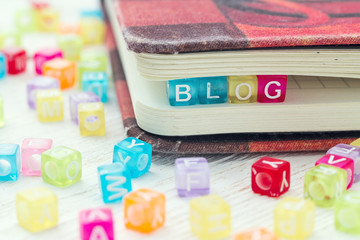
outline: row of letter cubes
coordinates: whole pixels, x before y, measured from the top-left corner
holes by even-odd
[[[229,76],[194,78],[174,80],[167,81],[167,92],[170,105],[175,106],[181,106],[199,104],[212,104],[229,102],[230,103],[249,103],[256,102],[267,103],[282,102],[285,100],[287,83],[287,76],[283,75],[260,75],[256,76]]]

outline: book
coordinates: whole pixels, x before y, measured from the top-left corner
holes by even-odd
[[[194,153],[192,152],[205,153],[250,152],[287,151],[310,151],[326,149],[339,142],[348,143],[356,138],[360,132],[353,131],[339,132],[334,129],[324,132],[312,131],[293,133],[293,128],[289,132],[285,131],[281,133],[272,131],[268,133],[264,133],[260,131],[256,133],[249,132],[235,134],[224,134],[197,136],[173,137],[174,136],[163,137],[144,131],[138,127],[139,118],[134,113],[132,108],[134,105],[136,111],[136,104],[132,105],[125,81],[125,76],[120,73],[119,66],[119,61],[116,50],[111,51],[112,61],[117,58],[114,68],[115,70],[114,75],[115,79],[120,79],[116,83],[120,105],[122,109],[124,124],[127,130],[128,135],[142,138],[154,144],[156,149],[161,152],[165,152]],[[122,38],[118,38],[118,42],[124,49],[120,51],[130,55],[123,56],[126,60],[125,69],[128,68],[128,72],[133,73],[140,77],[141,85],[134,85],[136,82],[137,76],[134,81],[130,74],[125,75],[131,78],[128,82],[130,86],[130,90],[136,86],[137,89],[145,84],[145,90],[154,89],[148,93],[155,93],[155,97],[159,92],[164,98],[164,91],[156,92],[166,83],[162,81],[150,81],[140,74],[134,66],[134,56],[131,52],[127,50]],[[355,89],[357,86],[349,87],[347,81],[349,81],[357,85],[357,80],[344,78],[340,79],[314,79],[301,79],[304,77],[291,77],[289,82],[295,82],[295,88],[299,81],[305,84],[316,85],[310,90],[304,92],[317,92],[317,84],[323,85],[323,81],[330,83],[324,87],[324,92],[334,92],[332,88],[336,88],[339,83],[344,83],[348,89]],[[119,24],[116,18],[114,22],[115,11],[111,12],[113,2],[108,1],[110,19],[112,13],[113,19],[112,24]],[[184,112],[191,108],[196,113],[199,109],[199,105],[192,107],[180,108],[180,111]],[[121,28],[116,25],[111,28],[115,31],[115,36],[121,36]],[[201,106],[201,108],[207,108],[212,110],[215,106]],[[138,99],[131,94],[133,101]],[[213,121],[207,121],[204,125],[211,123]],[[172,107],[172,110],[178,111],[177,108]],[[346,103],[339,101],[339,105]],[[233,133],[237,131],[229,130]],[[162,122],[158,125],[163,126]],[[312,103],[309,100],[307,104]],[[238,105],[234,107],[243,107]],[[249,106],[255,104],[247,104]],[[191,134],[199,134],[195,132]],[[326,106],[326,104],[321,105]]]

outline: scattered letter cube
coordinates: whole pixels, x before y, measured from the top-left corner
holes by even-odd
[[[5,122],[4,124],[3,108],[3,101],[1,95],[0,97],[0,128],[4,126]]]
[[[81,136],[104,136],[106,133],[105,123],[104,106],[101,102],[95,102],[93,103],[83,103],[79,104],[78,109],[79,127]]]
[[[353,234],[360,235],[360,192],[348,191],[338,200],[336,201],[335,208],[335,226],[337,230],[348,233]]]
[[[352,186],[353,180],[354,166],[354,162],[352,159],[345,157],[337,155],[331,154],[327,154],[315,162],[315,165],[321,164],[325,164],[337,167],[344,169],[347,173],[347,183],[346,181],[347,189],[348,189]]]
[[[51,139],[41,138],[27,138],[23,140],[23,141],[21,149],[22,174],[26,176],[41,176],[41,156],[42,152],[49,150],[52,146],[52,141]]]
[[[110,208],[102,208],[97,208],[85,210],[80,211],[79,215],[80,227],[80,232],[81,240],[114,240],[113,221],[112,212]]]
[[[0,181],[15,181],[17,180],[20,173],[20,154],[19,145],[15,144],[0,144]]]
[[[132,178],[136,178],[144,174],[149,171],[151,163],[152,151],[152,146],[148,143],[132,137],[130,137],[118,143],[114,147],[113,162],[121,162],[129,169]]]
[[[347,174],[345,170],[340,168],[328,165],[323,164],[319,164],[306,172],[305,177],[304,194],[305,198],[313,200],[316,205],[320,207],[332,207],[337,199],[341,197],[346,190]]]
[[[287,76],[285,75],[259,75],[257,76],[258,80],[258,94],[257,98],[258,102],[265,103],[283,102],[285,100],[287,83]]]
[[[102,60],[92,59],[94,60],[83,60],[79,62],[78,61],[77,70],[78,70],[77,75],[78,87],[79,89],[83,89],[82,81],[84,76],[83,77],[84,73],[89,72],[102,72],[106,73],[107,67],[106,69],[106,65],[103,64]]]
[[[229,103],[249,103],[256,102],[257,100],[257,90],[258,86],[257,77],[254,75],[251,75],[247,76],[229,76],[228,79],[228,99]]]
[[[175,164],[175,181],[179,197],[192,197],[205,195],[209,194],[210,186],[210,179],[209,168],[207,160],[204,158],[192,157],[187,158],[180,158],[176,159]]]
[[[27,59],[25,50],[17,47],[8,47],[2,50],[5,55],[7,60],[7,70],[9,74],[18,74],[23,72],[27,69],[26,68]]]
[[[66,89],[74,86],[76,77],[76,67],[75,63],[72,62],[65,59],[57,58],[44,62],[43,67],[43,75],[53,77],[59,80],[61,90],[62,89]]]
[[[41,171],[42,179],[46,182],[50,184],[54,185],[58,187],[67,187],[77,182],[81,179],[82,173],[82,159],[81,154],[79,151],[66,147],[62,146],[58,146],[42,153],[41,158]]]
[[[34,10],[28,9],[30,10],[21,10],[16,12],[16,23],[17,29],[21,32],[28,32],[36,30],[36,21],[35,14]]]
[[[92,45],[101,44],[104,42],[105,34],[105,24],[102,19],[96,18],[90,18],[86,17],[88,18],[83,18],[80,22],[80,34],[85,45]]]
[[[60,36],[59,42],[59,46],[63,53],[63,57],[68,60],[73,61],[78,61],[80,58],[80,54],[82,50],[83,43],[81,38],[80,37],[80,36],[73,34],[70,34],[66,35]]]
[[[107,102],[108,88],[108,77],[106,73],[104,72],[87,72],[83,74],[82,81],[82,87],[83,91],[90,91],[95,93],[100,99],[103,103]]]
[[[153,190],[147,189],[139,189],[126,195],[124,199],[124,217],[125,227],[139,232],[145,233],[149,233],[163,226],[165,222],[166,212],[166,202],[165,195],[159,192]]]
[[[235,234],[232,240],[280,240],[276,235],[265,228],[254,228],[256,229],[252,229]]]
[[[43,65],[45,62],[55,58],[63,58],[61,50],[53,48],[46,48],[48,49],[43,49],[39,51],[37,51],[34,55],[35,70],[37,74],[42,74],[42,69]]]
[[[51,122],[62,121],[63,119],[63,97],[61,91],[56,89],[52,89],[48,90],[38,90],[36,94],[36,107],[39,121],[42,122]]]
[[[37,23],[40,31],[47,32],[56,32],[59,26],[59,15],[58,11],[55,10],[50,8],[44,8],[39,11],[38,12],[38,21]]]
[[[7,62],[6,58],[4,54],[0,52],[0,80],[6,77],[7,71]]]
[[[27,230],[31,232],[37,232],[51,228],[56,226],[58,222],[58,202],[57,197],[54,193],[47,189],[42,187],[38,187],[22,191],[16,194],[16,206],[17,218],[20,225]]]
[[[169,100],[170,105],[173,106],[182,106],[193,105],[198,103],[198,81],[195,77],[195,79],[185,79],[171,80],[167,82],[167,93]]]
[[[350,143],[350,145],[358,147],[360,147],[360,138],[359,138],[354,141]]]
[[[69,99],[70,105],[70,113],[72,121],[76,123],[77,124],[79,123],[78,118],[78,105],[81,103],[85,103],[98,102],[100,101],[98,97],[95,93],[91,92],[81,92],[77,93],[74,93],[70,95],[70,101]]]
[[[28,104],[30,108],[35,109],[36,109],[36,95],[38,90],[41,89],[45,90],[46,89],[59,89],[59,82],[56,78],[41,76],[37,76],[39,77],[34,78],[27,83],[27,92]]]
[[[225,103],[227,100],[227,77],[225,76],[220,76],[218,77],[208,77],[198,78],[199,84],[199,103],[202,104],[208,104]]]
[[[284,197],[276,206],[274,212],[274,230],[276,235],[281,238],[298,240],[307,238],[312,232],[314,227],[315,213],[315,206],[313,202],[309,200],[295,198],[293,197]]]
[[[278,159],[267,157],[263,157],[253,164],[251,170],[252,177],[251,178],[251,185],[254,192],[262,195],[266,195],[272,197],[277,197],[289,190],[290,184],[290,163],[286,161]]]
[[[20,34],[17,32],[13,32],[15,31],[11,32],[0,33],[0,49],[11,47],[18,47],[21,45],[21,41]]]
[[[105,50],[100,48],[101,49],[96,48],[94,49],[88,49],[81,52],[81,62],[85,62],[100,61],[101,63],[101,69],[103,69],[99,71],[105,71],[106,73],[108,62],[108,56]],[[79,67],[80,69],[80,66]]]
[[[103,200],[105,204],[106,203],[121,202],[124,196],[129,193],[132,189],[131,178],[130,174],[126,167],[121,163],[110,164],[102,165],[97,168],[99,177],[99,182]]]
[[[206,196],[198,197],[190,201],[190,222],[192,231],[198,238],[203,239],[221,239],[226,237],[230,235],[231,229],[231,216],[230,207],[228,203],[219,196],[215,195],[208,195]]]

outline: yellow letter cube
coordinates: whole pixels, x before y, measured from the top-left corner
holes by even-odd
[[[257,95],[258,85],[257,76],[253,75],[249,75],[251,76],[229,76],[228,79],[228,102],[231,103],[249,103],[256,102],[257,100]]]
[[[190,201],[190,218],[191,228],[194,234],[198,237],[202,239],[219,239],[227,237],[231,231],[231,218],[230,207],[228,203],[219,196],[215,195],[206,195],[208,196],[199,197],[194,199]]]
[[[101,44],[104,42],[105,32],[105,25],[103,21],[101,19],[97,18],[83,18],[80,22],[80,34],[84,44],[86,45],[90,45]]]
[[[61,91],[57,89],[51,89],[49,90],[38,90],[36,94],[36,104],[37,108],[38,118],[40,122],[49,122],[62,121],[63,119],[63,97]]]
[[[314,227],[315,207],[314,203],[310,200],[300,199],[292,197],[283,198],[276,206],[274,213],[274,226],[275,234],[280,237],[288,239],[304,239],[308,237],[312,232]]]
[[[59,15],[58,11],[55,10],[50,8],[44,8],[39,11],[37,17],[37,23],[40,31],[49,32],[55,32],[58,30],[59,24]]]
[[[56,226],[58,221],[58,202],[57,197],[54,193],[47,189],[42,187],[30,189],[19,192],[16,196],[16,206],[17,218],[20,225],[27,230],[33,232],[37,232]]]
[[[105,124],[104,105],[100,102],[95,102],[91,103],[83,103],[79,104],[78,109],[78,115],[80,131],[81,136],[104,136],[106,132]]]
[[[358,147],[360,147],[360,138],[358,138],[358,139],[350,143],[350,145]]]

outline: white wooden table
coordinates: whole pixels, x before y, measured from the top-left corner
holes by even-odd
[[[40,123],[37,119],[36,112],[27,107],[26,96],[26,82],[34,77],[33,63],[29,60],[27,73],[0,80],[0,93],[4,101],[6,126],[0,129],[0,143],[12,143],[21,144],[23,139],[27,137],[41,137],[52,138],[55,146],[63,145],[72,147],[80,151],[83,157],[83,176],[81,181],[65,189],[61,189],[43,182],[41,178],[20,176],[19,180],[15,182],[0,182],[0,239],[28,240],[33,239],[60,239],[64,240],[79,239],[78,212],[82,209],[105,205],[102,201],[98,185],[97,166],[112,162],[112,153],[114,144],[125,138],[124,130],[121,122],[121,118],[114,91],[111,84],[109,102],[105,105],[106,123],[107,133],[105,137],[81,137],[77,126],[70,121],[68,96],[73,90],[64,91],[65,107],[65,120],[57,123]],[[203,156],[210,162],[211,180],[211,193],[220,195],[231,205],[232,221],[232,235],[237,232],[259,226],[273,230],[273,209],[282,197],[288,196],[303,197],[304,172],[313,166],[315,162],[323,153],[285,154],[271,154],[270,156],[287,160],[291,162],[291,186],[289,191],[278,199],[271,198],[254,194],[251,190],[250,183],[250,165],[264,154],[220,155]],[[154,154],[152,161],[152,165],[149,173],[133,181],[133,189],[144,187],[153,189],[165,193],[167,200],[167,219],[164,227],[149,235],[144,235],[124,228],[123,219],[123,208],[122,204],[107,205],[113,209],[115,221],[115,231],[116,239],[196,239],[191,232],[189,222],[189,199],[182,199],[177,196],[174,181],[174,160],[181,155],[164,155]],[[29,233],[18,225],[16,217],[15,202],[15,196],[18,191],[38,186],[44,186],[56,193],[59,200],[59,223],[57,227],[37,234]],[[355,239],[356,237],[339,232],[334,229],[333,210],[316,208],[315,230],[309,239]],[[83,0],[79,1],[62,0],[52,3],[65,15],[64,20],[75,20],[79,9],[86,7],[90,8],[96,5],[96,1]],[[0,23],[0,29],[11,28],[11,18],[15,10],[24,5],[26,1],[16,1],[0,0],[0,13],[3,19],[8,19]],[[32,52],[44,45],[36,41],[30,36],[24,46]],[[49,45],[55,45],[54,36],[42,36],[43,42]],[[352,190],[360,190],[360,183],[353,185]]]

